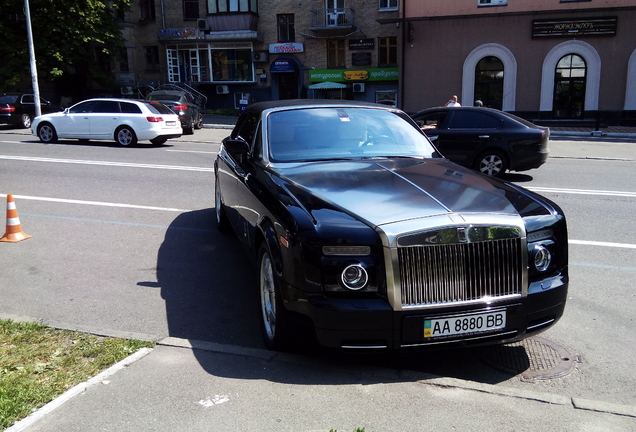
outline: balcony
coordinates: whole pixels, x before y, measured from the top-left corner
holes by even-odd
[[[355,11],[349,8],[331,8],[325,9],[311,10],[311,21],[309,30],[319,35],[326,36],[334,36],[347,34],[356,30],[355,23]]]

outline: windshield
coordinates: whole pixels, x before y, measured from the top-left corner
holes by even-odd
[[[386,110],[370,108],[354,108],[328,107],[326,108],[309,108],[280,111],[271,113],[267,119],[267,135],[270,160],[281,162],[297,162],[317,160],[388,157],[432,157],[435,150],[424,135],[416,128],[396,113]]]

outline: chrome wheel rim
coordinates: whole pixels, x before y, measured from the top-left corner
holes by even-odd
[[[53,135],[52,130],[48,125],[45,125],[40,128],[39,136],[43,141],[47,142],[51,140]]]
[[[22,123],[25,128],[30,128],[31,124],[31,119],[29,115],[25,113],[25,114],[22,115]]]
[[[266,252],[261,259],[260,270],[260,290],[262,315],[265,332],[269,340],[273,340],[275,336],[276,326],[276,295],[275,290],[274,277],[270,258],[268,253]]]
[[[502,159],[496,155],[488,155],[481,160],[480,165],[480,171],[485,174],[490,176],[494,176],[498,174],[502,169],[503,163]]]
[[[215,179],[215,209],[217,225],[221,223],[221,214],[222,210],[221,205],[221,198],[220,189],[218,185],[218,179],[219,178]]]
[[[125,128],[119,131],[117,136],[118,138],[118,143],[121,145],[125,146],[129,145],[132,141],[133,137],[132,138],[132,133],[129,129]]]

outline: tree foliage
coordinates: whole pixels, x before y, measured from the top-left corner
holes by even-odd
[[[119,19],[130,6],[130,0],[29,0],[34,48],[37,67],[37,73],[40,80],[54,81],[70,75],[92,78],[103,86],[109,87],[113,78],[106,65],[109,61],[117,58],[124,46]],[[0,90],[5,90],[20,83],[30,81],[31,77],[27,36],[27,29],[24,0],[3,0],[0,9],[0,32],[3,36],[0,46]]]

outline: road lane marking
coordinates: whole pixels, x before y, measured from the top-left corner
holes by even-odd
[[[593,263],[570,262],[569,265],[574,266],[578,266],[596,268],[606,270],[618,270],[625,271],[636,272],[636,267],[626,267],[609,265],[605,265]]]
[[[613,196],[632,197],[636,197],[636,192],[611,191],[597,190],[568,189],[556,188],[532,187],[527,187],[525,188],[535,192],[542,193],[560,193],[573,194],[594,195]]]
[[[217,154],[218,152],[201,151],[183,150],[176,150],[168,149],[167,152],[174,152],[193,153],[212,154]]]
[[[138,209],[175,212],[187,212],[192,211],[187,209],[170,208],[135,205],[119,203],[103,202],[93,201],[77,200],[56,198],[38,197],[31,196],[13,195],[14,198],[28,200],[45,201],[61,203],[76,204],[89,205],[113,207]],[[6,197],[6,194],[0,194],[0,197]]]
[[[148,164],[129,163],[121,162],[98,161],[82,160],[46,158],[33,157],[0,155],[0,159],[13,160],[44,162],[57,163],[78,164],[91,165],[114,166],[123,167],[144,168],[157,169],[176,170],[191,171],[212,172],[215,170],[210,167],[196,167]]]
[[[636,249],[636,244],[615,243],[607,242],[586,241],[580,240],[569,240],[568,243],[571,244],[586,245],[593,246],[610,247],[621,248]]]

